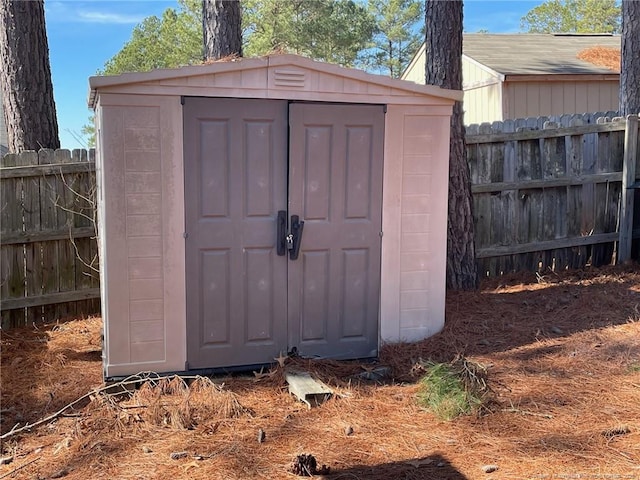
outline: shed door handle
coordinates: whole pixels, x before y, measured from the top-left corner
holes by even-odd
[[[291,215],[291,231],[289,236],[292,240],[292,247],[289,252],[289,256],[290,260],[295,260],[298,258],[303,230],[304,225],[304,221],[300,220],[298,215]]]

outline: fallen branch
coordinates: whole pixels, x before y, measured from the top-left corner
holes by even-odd
[[[93,396],[100,394],[118,387],[138,384],[150,381],[159,381],[162,377],[155,372],[141,372],[130,376],[119,382],[107,385],[94,389],[65,406],[56,412],[44,418],[33,423],[24,425],[23,427],[17,428],[17,423],[12,430],[0,436],[0,440],[4,440],[22,432],[31,430],[36,427],[54,420],[64,415],[66,411],[83,401],[89,399]],[[175,375],[183,380],[190,379],[197,379],[202,377],[196,376],[181,376]]]

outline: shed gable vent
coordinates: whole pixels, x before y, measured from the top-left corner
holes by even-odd
[[[305,88],[305,72],[301,70],[281,69],[276,69],[274,73],[274,80],[275,86],[281,87],[294,88]]]

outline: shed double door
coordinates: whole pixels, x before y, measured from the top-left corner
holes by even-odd
[[[380,276],[381,212],[384,111],[382,106],[335,104],[292,103],[276,100],[187,98],[184,103],[187,339],[188,369],[259,365],[294,349],[304,357],[359,358],[377,355]],[[292,215],[305,223],[298,241],[299,253],[296,259],[286,239],[292,228]]]

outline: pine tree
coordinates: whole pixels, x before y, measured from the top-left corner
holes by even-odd
[[[621,115],[634,114],[640,114],[640,63],[638,55],[640,51],[640,2],[633,0],[622,0],[622,30],[621,63],[619,105]]]
[[[43,0],[22,1],[18,0],[0,0],[0,79],[3,107],[8,136],[9,152],[19,152],[25,150],[38,150],[42,148],[59,148],[60,146],[49,59],[49,53],[46,32]]]
[[[215,60],[232,55],[242,56],[242,40],[241,9],[240,0],[202,0],[202,7],[203,36],[204,50],[204,60]]]
[[[462,102],[455,102],[451,119],[448,213],[447,258],[447,287],[455,289],[473,289],[478,287],[478,279],[475,255],[473,209],[469,168],[466,157],[462,106]],[[462,34],[463,2],[459,0],[426,0],[426,83],[450,89],[462,90]]]

